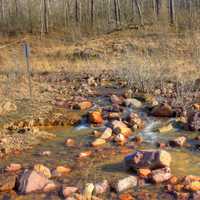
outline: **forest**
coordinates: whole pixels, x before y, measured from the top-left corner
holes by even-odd
[[[154,25],[152,24],[172,25],[180,29],[199,29],[200,11],[199,12],[200,2],[197,0],[120,0],[58,0],[0,0],[0,32],[3,34],[30,33],[37,33],[46,34],[52,31],[62,31],[71,34],[78,32],[82,34],[103,33],[107,33],[113,30],[130,26],[144,26],[145,24]]]

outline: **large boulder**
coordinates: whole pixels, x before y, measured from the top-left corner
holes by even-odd
[[[42,174],[37,172],[34,170],[25,170],[21,176],[19,177],[18,184],[18,192],[22,194],[27,194],[33,192],[42,191],[44,192],[51,187],[51,189],[53,185],[55,186],[54,182],[50,180]]]
[[[165,103],[163,104],[162,104],[155,106],[152,110],[150,114],[153,116],[158,117],[173,117],[174,113],[172,107],[169,105]]]
[[[138,150],[133,154],[126,156],[124,162],[125,160],[125,165],[127,169],[131,169],[136,170],[141,168],[156,169],[162,168],[165,167],[169,167],[171,162],[171,156],[167,151],[161,150],[146,150],[140,151]]]

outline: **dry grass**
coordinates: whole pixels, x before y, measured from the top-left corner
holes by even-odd
[[[98,73],[105,69],[111,69],[120,73],[123,77],[127,77],[129,83],[145,91],[151,91],[166,81],[175,81],[185,85],[190,84],[200,77],[199,67],[200,63],[200,35],[198,32],[194,33],[187,33],[181,34],[171,31],[170,32],[165,30],[161,31],[149,29],[143,30],[137,30],[131,29],[100,36],[97,38],[83,39],[75,43],[70,43],[66,41],[64,36],[55,34],[42,39],[36,36],[25,35],[26,41],[31,45],[31,54],[30,61],[34,72],[48,71],[49,72],[63,70],[74,72],[85,72]],[[0,64],[1,70],[12,71],[18,70],[25,71],[25,63],[21,44],[13,44],[15,45],[0,49]],[[2,38],[0,46],[6,44],[12,43],[13,40],[19,40],[22,38]]]

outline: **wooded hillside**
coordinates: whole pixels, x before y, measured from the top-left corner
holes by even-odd
[[[25,32],[36,33],[47,33],[53,31],[62,31],[68,33],[72,33],[76,32],[88,34],[95,33],[103,33],[111,31],[117,28],[125,27],[129,25],[133,25],[135,26],[149,24],[159,24],[164,26],[169,25],[174,25],[176,28],[199,29],[200,13],[200,0],[0,0],[0,32],[6,34],[13,34]]]

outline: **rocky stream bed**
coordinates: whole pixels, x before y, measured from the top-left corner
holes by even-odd
[[[79,89],[74,88],[70,99],[60,99],[56,98],[51,103],[51,111],[44,115],[36,115],[31,118],[17,119],[16,114],[13,120],[8,121],[1,119],[1,135],[0,144],[1,150],[0,199],[44,199],[91,200],[110,199],[129,200],[136,199],[140,200],[167,199],[200,200],[200,158],[199,154],[200,146],[198,104],[194,104],[193,113],[188,114],[173,106],[165,100],[151,95],[137,94],[118,83],[109,81],[105,84],[99,84],[97,80],[89,77],[87,81],[87,85],[79,84]],[[3,105],[2,109],[9,108],[11,113],[16,111],[15,105]],[[85,95],[76,95],[80,93]]]

